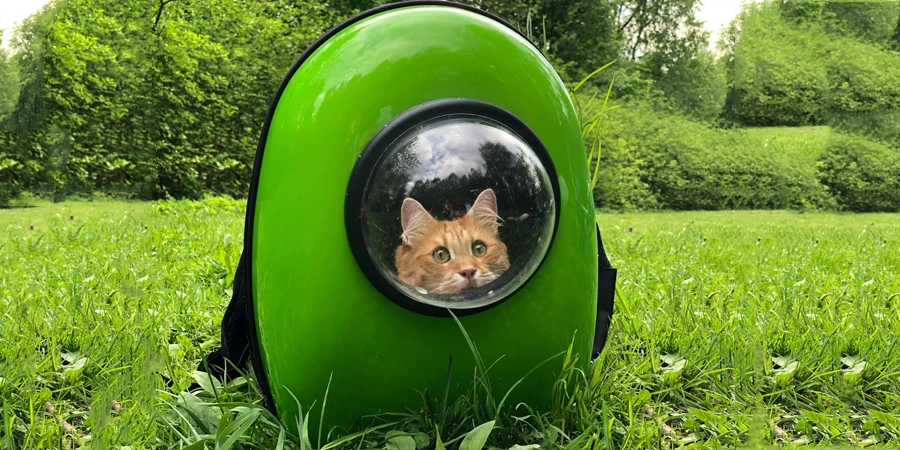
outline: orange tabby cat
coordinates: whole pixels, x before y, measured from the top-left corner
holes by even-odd
[[[493,190],[488,189],[480,193],[467,215],[450,221],[440,221],[433,218],[421,204],[412,198],[405,198],[401,208],[402,244],[396,249],[395,258],[400,280],[410,286],[423,289],[432,294],[451,294],[486,285],[500,276],[509,268],[506,246],[499,240],[498,227],[497,201]]]

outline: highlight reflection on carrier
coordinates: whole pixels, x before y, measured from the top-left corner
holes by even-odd
[[[401,207],[402,243],[397,248],[395,256],[399,279],[411,287],[423,290],[427,293],[444,294],[453,294],[488,284],[503,274],[510,266],[506,248],[499,236],[498,209],[496,196],[491,188],[481,192],[468,212],[461,217],[447,221],[435,219],[416,199],[406,198]]]

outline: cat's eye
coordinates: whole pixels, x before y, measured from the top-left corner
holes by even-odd
[[[479,257],[480,257],[486,254],[487,250],[487,246],[483,243],[481,241],[477,241],[473,243],[472,248],[472,252],[474,256]]]
[[[449,251],[443,247],[439,247],[432,252],[432,256],[434,261],[440,264],[444,264],[450,261],[451,257]]]

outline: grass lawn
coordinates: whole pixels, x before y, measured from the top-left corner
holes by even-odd
[[[499,417],[487,445],[502,448],[535,444],[543,448],[666,448],[690,444],[703,448],[807,443],[818,446],[900,446],[900,215],[774,212],[602,213],[598,215],[609,255],[620,271],[617,307],[608,347],[588,373],[566,372],[568,391],[560,390],[553,411],[530,411],[524,405]],[[202,405],[215,399],[206,390],[178,396],[192,384],[199,357],[218,345],[219,323],[226,304],[243,234],[242,202],[213,200],[163,204],[128,202],[74,202],[0,211],[0,448],[187,448],[213,448],[233,435],[244,448],[276,448],[282,436],[287,448],[301,448],[301,440],[285,432],[276,420],[252,406],[261,400],[256,386],[241,379],[215,389],[222,406]],[[400,422],[346,443],[351,448],[398,450],[434,448],[436,424],[449,448],[460,446],[462,436],[478,425],[469,396],[454,404],[444,423],[435,424],[435,413],[413,411],[390,418]],[[388,433],[392,429],[410,432],[410,436]]]
[[[743,128],[741,131],[768,144],[777,146],[781,150],[794,155],[811,154],[818,155],[825,147],[832,132],[831,128],[827,126],[808,126],[804,127],[761,127]]]

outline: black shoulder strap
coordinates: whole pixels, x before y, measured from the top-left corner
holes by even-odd
[[[199,371],[207,372],[219,380],[237,378],[240,374],[239,370],[245,366],[250,356],[250,335],[251,331],[247,309],[249,302],[250,272],[246,262],[246,254],[242,253],[234,276],[232,297],[224,314],[221,326],[221,348],[209,354],[200,364]]]
[[[617,270],[611,264],[606,254],[602,241],[600,230],[598,224],[597,229],[598,261],[598,275],[597,308],[594,339],[593,346],[593,358],[598,357],[605,345],[612,316],[614,312],[614,302],[616,291]]]

